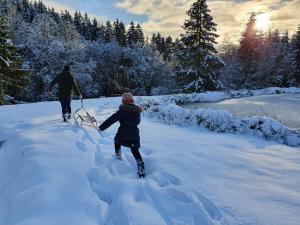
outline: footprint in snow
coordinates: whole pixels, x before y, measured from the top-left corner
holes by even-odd
[[[87,149],[84,143],[82,142],[77,141],[76,144],[77,147],[80,151],[85,152],[87,151]]]
[[[150,156],[153,152],[153,150],[151,149],[146,148],[142,148],[141,151],[141,153],[147,156]]]
[[[100,144],[105,145],[112,145],[112,143],[113,143],[111,139],[105,138],[103,138],[100,140]]]
[[[163,177],[164,176],[158,175],[160,176],[153,176],[152,180],[153,178],[157,183],[159,187],[167,187],[169,184],[168,180]]]
[[[168,188],[167,190],[167,194],[171,197],[177,200],[178,201],[185,203],[189,203],[193,202],[193,200],[187,196],[187,195],[180,191],[172,188]]]
[[[99,166],[103,164],[103,155],[100,151],[96,151],[95,155],[95,159],[94,159],[96,167],[97,166]]]
[[[196,193],[196,195],[199,200],[209,215],[213,220],[220,220],[222,217],[222,215],[217,206],[215,206],[213,202],[212,202],[207,198],[199,193]]]
[[[107,190],[108,185],[103,185],[103,179],[101,179],[100,175],[96,169],[95,168],[91,168],[87,175],[88,179],[88,180],[93,191],[97,196],[100,200],[108,204],[109,205],[111,205],[113,201],[113,199],[109,190]]]
[[[163,177],[168,180],[168,181],[174,185],[182,185],[182,182],[175,176],[171,174],[166,172],[162,172],[161,175]]]

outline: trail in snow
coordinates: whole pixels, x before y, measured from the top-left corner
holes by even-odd
[[[57,121],[59,105],[54,102],[4,107],[0,110],[1,137],[8,140],[0,151],[0,225],[47,225],[68,224],[72,225],[121,224],[191,225],[206,224],[298,224],[299,219],[300,199],[299,187],[300,157],[299,150],[270,142],[265,142],[252,137],[218,134],[191,128],[185,128],[155,123],[143,117],[140,127],[142,142],[141,152],[144,157],[147,177],[143,180],[138,179],[136,173],[136,164],[128,148],[123,148],[123,160],[119,161],[113,158],[113,140],[117,124],[104,133],[102,138],[96,130],[88,127],[82,128]],[[117,107],[119,99],[87,100],[88,107],[99,121],[104,121]],[[19,116],[21,109],[23,116]]]

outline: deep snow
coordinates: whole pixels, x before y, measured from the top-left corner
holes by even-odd
[[[300,220],[300,153],[299,149],[261,140],[257,138],[230,134],[220,134],[192,127],[161,124],[151,121],[144,116],[140,125],[142,146],[141,152],[144,157],[147,176],[145,180],[138,179],[136,175],[136,165],[128,149],[123,148],[124,161],[118,161],[113,158],[113,139],[117,125],[106,131],[102,138],[97,131],[90,127],[81,128],[60,122],[59,104],[55,102],[41,103],[0,107],[0,138],[8,140],[0,148],[0,225],[69,225],[130,224],[134,225],[147,224],[190,225],[214,224],[297,225]],[[86,108],[101,122],[119,107],[120,98],[107,98],[85,101]],[[73,108],[79,107],[79,102],[74,102]]]

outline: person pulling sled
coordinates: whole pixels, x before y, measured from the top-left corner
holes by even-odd
[[[71,102],[73,91],[75,91],[77,95],[82,101],[82,96],[79,90],[75,80],[73,76],[70,71],[70,67],[69,65],[65,65],[61,73],[60,73],[54,78],[50,84],[49,91],[48,89],[49,96],[51,95],[53,87],[57,84],[58,84],[58,93],[59,99],[62,109],[62,116],[65,123],[69,119],[71,119]]]
[[[122,96],[122,103],[120,106],[118,111],[112,115],[105,121],[99,126],[99,131],[101,132],[105,130],[118,121],[119,121],[120,125],[118,130],[114,139],[115,153],[116,158],[120,160],[122,159],[121,152],[121,146],[130,148],[133,155],[137,163],[138,173],[139,177],[145,177],[145,173],[144,162],[141,155],[139,151],[140,145],[140,141],[139,130],[138,126],[141,120],[140,115],[142,109],[134,104],[133,96],[129,93],[124,93]]]

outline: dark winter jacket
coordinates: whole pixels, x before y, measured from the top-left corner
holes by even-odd
[[[140,148],[140,139],[138,125],[140,122],[140,115],[141,109],[137,106],[133,104],[124,105],[124,104],[120,106],[118,111],[111,116],[104,122],[100,125],[99,129],[102,131],[106,129],[119,120],[120,126],[117,133],[115,137],[115,142],[126,147]]]
[[[56,76],[50,84],[49,90],[52,91],[53,87],[57,84],[58,84],[58,93],[59,99],[72,99],[73,89],[79,97],[80,93],[80,92],[77,85],[75,80],[69,70],[63,70],[61,73]]]

